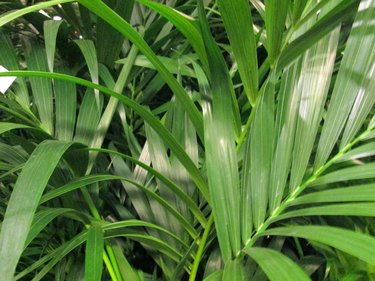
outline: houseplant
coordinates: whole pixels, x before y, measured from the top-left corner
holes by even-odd
[[[55,0],[28,5],[22,1],[2,4],[5,13],[0,17],[2,54],[0,63],[10,70],[0,76],[18,76],[17,81],[1,100],[2,117],[1,128],[2,199],[3,215],[0,237],[0,274],[6,280],[50,280],[264,280],[371,280],[375,241],[373,237],[374,191],[372,157],[374,153],[374,89],[375,1],[305,1],[169,1],[161,3],[146,0],[130,1],[61,1]]]

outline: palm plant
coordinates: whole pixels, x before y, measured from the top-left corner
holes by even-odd
[[[375,0],[254,0],[218,1],[202,0],[161,1],[139,0],[52,0],[47,1],[17,1],[1,3],[0,30],[0,64],[11,71],[0,73],[0,78],[14,76],[17,80],[1,99],[0,146],[1,191],[0,274],[3,280],[206,280],[373,280],[375,257],[374,220],[375,210],[374,157],[375,115]]]

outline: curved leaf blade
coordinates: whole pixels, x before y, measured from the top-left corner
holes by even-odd
[[[246,0],[238,0],[234,1],[220,0],[218,2],[221,14],[229,39],[238,67],[239,72],[243,83],[244,90],[249,99],[250,103],[254,105],[258,96],[258,65],[256,49],[256,42],[254,33],[252,28],[253,24],[249,2]]]
[[[91,226],[88,231],[86,244],[85,267],[85,280],[96,281],[100,281],[102,277],[103,263],[103,259],[102,259],[104,251],[104,234],[102,228],[95,226]]]
[[[328,158],[344,127],[348,116],[356,99],[361,96],[373,95],[373,89],[369,87],[371,83],[368,81],[375,80],[375,74],[374,68],[375,60],[375,56],[373,50],[375,46],[375,35],[373,21],[373,17],[375,6],[375,1],[369,1],[365,0],[361,1],[355,21],[345,49],[343,59],[339,71],[326,117],[318,147],[314,165],[316,170],[323,165]],[[349,141],[346,136],[344,146]],[[359,117],[351,116],[352,119]],[[352,135],[352,133],[348,132],[346,134]],[[350,123],[354,123],[353,119]],[[350,3],[351,1],[345,2]]]
[[[295,205],[315,203],[336,202],[345,202],[368,201],[375,201],[375,184],[371,184],[363,185],[332,189],[330,190],[326,190],[318,192],[314,192],[306,195],[301,196],[290,202],[289,205]]]
[[[147,43],[131,26],[131,25],[122,18],[101,1],[95,0],[79,0],[78,2],[106,21],[131,41],[149,60],[157,69],[160,75],[169,86],[178,99],[185,105],[185,109],[191,120],[193,122],[199,136],[203,139],[203,122],[201,114],[190,98],[180,84],[160,61]]]
[[[367,163],[369,164],[365,164],[347,168],[341,169],[327,174],[321,177],[314,181],[311,185],[313,186],[326,184],[345,181],[360,179],[365,179],[374,178],[375,176],[375,163]]]
[[[0,258],[2,261],[2,265],[0,268],[0,274],[4,281],[8,281],[12,280],[15,269],[24,247],[32,222],[36,210],[44,189],[56,166],[65,152],[71,145],[70,143],[55,141],[44,141],[34,150],[18,178],[7,207],[0,235]],[[40,170],[45,172],[39,173]],[[22,203],[22,209],[20,206]]]
[[[290,236],[302,238],[322,243],[338,249],[354,256],[370,264],[375,265],[375,238],[368,235],[341,228],[328,226],[319,226],[311,225],[309,226],[290,226],[277,228],[273,228],[264,232],[263,235],[273,235]]]
[[[263,248],[257,247],[253,247],[244,251],[250,256],[250,257],[256,261],[266,274],[268,278],[272,281],[292,281],[296,280],[307,281],[311,280],[305,272],[294,262],[291,259],[277,251],[270,249]]]
[[[367,216],[371,217],[375,216],[375,203],[360,203],[338,204],[331,204],[323,206],[305,208],[287,212],[279,216],[273,221],[277,221],[290,218],[305,216]]]

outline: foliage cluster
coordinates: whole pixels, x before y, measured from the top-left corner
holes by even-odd
[[[0,64],[11,72],[0,72],[0,79],[15,75],[16,81],[0,99],[0,275],[2,281],[21,280],[117,281],[168,280],[240,281],[375,280],[375,165],[373,161],[375,153],[375,0],[162,0],[62,0],[34,1],[17,0],[0,3]]]

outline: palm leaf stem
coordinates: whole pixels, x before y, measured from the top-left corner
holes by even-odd
[[[202,235],[202,236],[197,242],[199,245],[197,252],[195,256],[193,266],[192,264],[192,269],[190,274],[189,281],[195,281],[197,273],[200,263],[202,256],[206,247],[207,239],[212,227],[214,219],[212,212],[205,227],[205,229]]]

